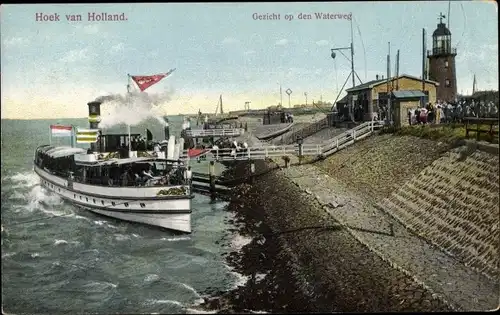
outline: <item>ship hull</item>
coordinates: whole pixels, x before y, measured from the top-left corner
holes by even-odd
[[[186,233],[191,233],[191,199],[194,197],[190,194],[179,196],[157,196],[158,191],[170,188],[168,187],[108,187],[83,184],[69,181],[64,178],[55,175],[35,165],[34,170],[41,180],[41,186],[55,193],[65,200],[94,213],[126,221],[140,223]]]

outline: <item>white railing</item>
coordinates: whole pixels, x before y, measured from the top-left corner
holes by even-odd
[[[261,145],[237,151],[233,149],[224,149],[212,150],[201,157],[188,158],[188,154],[187,150],[182,151],[180,158],[184,160],[191,159],[195,160],[199,158],[210,161],[249,160],[255,160],[275,157],[279,157],[287,155],[299,155],[300,146],[297,144],[291,144],[289,145]],[[360,140],[372,134],[374,130],[378,129],[384,125],[384,121],[372,121],[361,124],[352,129],[346,131],[328,141],[321,144],[302,144],[302,156],[321,156],[326,157],[352,144],[356,141]]]
[[[220,128],[222,129],[202,129],[186,130],[186,135],[192,137],[206,137],[211,136],[218,137],[222,136],[231,137],[236,137],[241,135],[245,132],[243,128],[231,129],[224,129]]]

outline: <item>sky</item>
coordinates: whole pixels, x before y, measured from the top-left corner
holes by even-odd
[[[386,75],[386,57],[390,41],[391,61],[395,60],[396,50],[400,49],[400,73],[421,76],[422,42],[422,28],[427,30],[427,50],[432,47],[431,34],[437,26],[439,13],[448,14],[449,1],[357,2],[232,3],[48,4],[2,5],[0,9],[1,31],[1,118],[27,119],[87,117],[88,111],[86,103],[100,96],[126,92],[127,75],[152,75],[176,69],[171,75],[146,90],[150,94],[169,93],[168,100],[159,105],[158,111],[170,115],[201,112],[214,112],[221,93],[225,111],[243,110],[246,100],[255,109],[277,104],[280,100],[280,84],[282,88],[284,106],[288,105],[287,89],[291,89],[290,101],[292,105],[305,103],[319,100],[333,102],[350,72],[350,62],[340,54],[332,60],[330,48],[349,47],[353,22],[355,70],[362,82],[373,80],[377,74]],[[498,89],[498,7],[494,1],[451,1],[449,27],[452,33],[452,46],[457,48],[456,64],[458,93],[471,93],[474,73],[480,90]],[[93,13],[125,14],[126,21],[88,21],[88,14]],[[58,14],[60,21],[36,21],[36,13]],[[336,19],[317,19],[315,13],[339,14]],[[66,15],[82,15],[82,21],[67,21]],[[267,15],[280,15],[279,20],[254,19]],[[306,17],[310,14],[311,19],[299,19],[299,13]],[[350,80],[345,88],[353,86]]]

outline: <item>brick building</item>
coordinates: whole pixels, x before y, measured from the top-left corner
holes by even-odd
[[[370,81],[346,90],[347,96],[337,102],[337,110],[341,113],[347,112],[348,101],[354,98],[354,117],[356,121],[366,120],[371,120],[374,112],[379,114],[380,110],[387,107],[388,91],[389,84],[389,91],[408,90],[422,90],[422,81],[420,78],[404,74],[398,77],[394,77],[389,80],[376,78],[376,80]],[[423,92],[426,96],[424,100],[425,103],[429,102],[436,103],[436,90],[440,83],[425,79]]]
[[[429,79],[439,83],[437,90],[437,100],[447,101],[448,102],[455,101],[457,97],[457,82],[456,75],[455,58],[457,54],[456,48],[451,48],[451,32],[442,21],[445,16],[439,15],[440,21],[432,36],[432,50],[428,50],[427,53],[429,68]]]

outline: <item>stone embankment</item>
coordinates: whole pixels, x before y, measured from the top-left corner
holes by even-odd
[[[340,223],[324,209],[323,205],[284,177],[282,171],[268,173],[256,179],[253,185],[242,185],[236,192],[228,210],[236,212],[239,223],[243,221],[238,233],[254,237],[253,242],[244,247],[241,255],[234,253],[228,257],[228,262],[239,272],[251,277],[247,285],[226,293],[220,297],[207,300],[204,307],[226,313],[233,312],[244,312],[248,310],[274,312],[359,312],[402,311],[450,311],[449,307],[425,288],[416,283],[413,278],[393,268],[359,241]],[[240,177],[248,168],[245,164],[233,170]],[[255,164],[260,171],[270,166],[264,162],[260,161]]]
[[[499,247],[500,234],[499,229],[499,167],[498,156],[464,146],[452,150],[435,161],[390,196],[381,202],[381,206],[411,230],[441,248],[466,264],[475,268],[493,279],[498,279]]]
[[[499,299],[498,270],[498,155],[463,147],[452,150],[444,143],[412,137],[383,135],[368,138],[345,149],[318,163],[291,167],[270,173],[258,178],[253,186],[244,186],[232,204],[233,211],[239,213],[246,224],[242,231],[250,233],[258,239],[248,246],[254,249],[239,258],[240,267],[245,261],[255,261],[258,252],[266,255],[269,276],[260,282],[252,281],[252,288],[259,287],[257,296],[246,286],[226,295],[229,304],[241,306],[231,310],[242,311],[244,305],[259,305],[263,295],[272,295],[277,302],[254,308],[276,312],[401,311],[491,310],[497,308]],[[255,275],[259,268],[247,263],[247,268],[241,268],[241,272]],[[280,248],[272,252],[266,251],[266,240],[272,240],[273,248]],[[247,134],[248,143],[256,144],[260,142]],[[269,166],[264,162],[256,162],[258,170]],[[287,281],[276,282],[276,278],[288,277]],[[292,291],[279,289],[286,284]],[[235,172],[245,172],[241,166]]]

